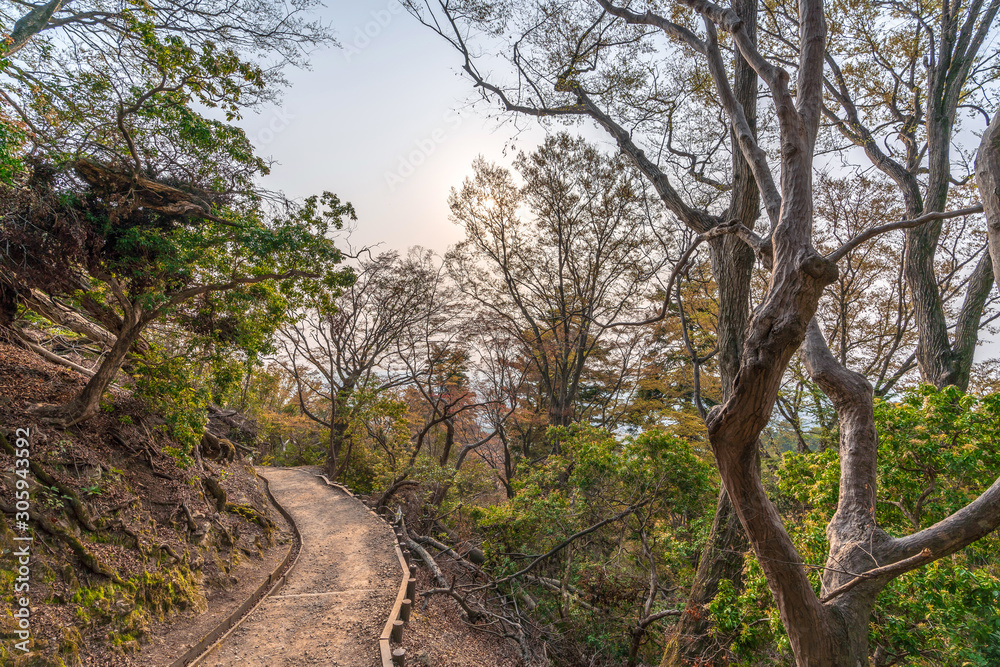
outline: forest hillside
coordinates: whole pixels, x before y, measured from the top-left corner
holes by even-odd
[[[218,661],[274,663],[274,645],[289,638],[282,665],[324,664],[357,641],[356,662],[389,665],[921,667],[1000,665],[1000,354],[995,339],[1000,311],[1000,0],[934,3],[809,0],[647,0],[390,0],[383,5],[262,0],[1,0],[5,39],[0,44],[0,465],[2,477],[1,655],[5,664],[155,664],[260,588],[258,613],[219,646]],[[328,599],[367,595],[386,612],[343,613]],[[254,632],[282,604],[309,619]],[[260,478],[279,480],[291,510],[271,505]],[[319,550],[302,548],[303,534],[324,536]]]
[[[208,452],[196,466],[186,465],[178,442],[163,432],[163,421],[128,392],[112,389],[102,403],[100,414],[74,431],[27,425],[0,435],[5,482],[0,500],[4,514],[2,545],[8,555],[23,546],[13,538],[25,532],[14,520],[18,498],[30,497],[29,521],[34,528],[29,577],[22,576],[16,567],[4,570],[4,586],[14,592],[17,582],[28,583],[31,600],[32,635],[26,653],[9,644],[0,649],[4,664],[128,665],[167,664],[165,657],[154,659],[166,640],[181,647],[188,638],[184,628],[171,625],[184,612],[204,615],[211,605],[218,613],[249,595],[286,552],[292,537],[282,517],[271,506],[253,469],[233,449],[230,430],[213,424],[230,448]],[[0,343],[3,424],[22,424],[25,407],[32,401],[56,401],[81,389],[83,375],[22,348]],[[5,636],[17,638],[16,608],[5,598]],[[17,476],[16,449],[30,448],[30,475]],[[29,480],[28,496],[16,495],[17,479]],[[159,645],[147,645],[152,637],[160,637]]]

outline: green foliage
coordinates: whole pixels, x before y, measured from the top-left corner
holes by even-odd
[[[302,64],[307,47],[331,40],[326,24],[306,18],[316,2],[304,0],[291,6],[270,2],[239,1],[222,6],[207,2],[150,4],[130,1],[113,5],[85,0],[68,11],[61,7],[58,24],[40,24],[23,49],[0,61],[0,68],[11,109],[30,130],[30,142],[18,151],[58,166],[83,156],[108,164],[128,163],[146,174],[196,180],[214,191],[256,191],[255,176],[268,173],[267,163],[257,156],[243,131],[230,124],[247,109],[274,98],[284,83],[281,72],[287,64]],[[3,3],[4,22],[11,25],[26,13],[25,5]],[[218,109],[225,121],[210,119],[194,109]]]
[[[880,435],[879,481],[881,498],[892,502],[879,502],[878,521],[891,534],[903,534],[928,527],[974,500],[1000,473],[1000,393],[979,398],[950,387],[938,391],[927,385],[906,394],[899,403],[881,402],[875,406]],[[873,619],[872,642],[893,653],[908,654],[911,665],[949,664],[982,666],[997,664],[1000,633],[1000,569],[995,558],[1000,540],[994,533],[949,558],[940,560],[894,580],[880,597]]]
[[[351,444],[351,454],[339,480],[357,493],[371,493],[378,489],[384,489],[401,472],[409,457],[407,450],[410,435],[406,404],[396,393],[382,389],[374,381],[362,384],[351,393],[342,409],[348,420],[346,438]],[[251,409],[259,421],[263,436],[270,444],[270,453],[265,460],[270,465],[324,465],[329,448],[329,429],[302,415],[296,399],[282,405],[262,405],[261,401],[269,397],[268,391],[281,392],[280,383],[290,378],[282,372],[268,371],[257,376],[258,388],[252,389],[258,395],[252,402]],[[439,467],[420,456],[412,479],[426,480],[420,470],[438,471]],[[329,405],[320,408],[321,415],[329,412]]]
[[[407,420],[407,405],[395,393],[382,390],[372,383],[367,383],[352,393],[347,408],[350,419],[348,434],[354,443],[351,457],[342,475],[345,484],[360,493],[371,493],[380,488],[386,488],[408,459],[409,430]],[[418,471],[413,479],[423,479]]]
[[[483,542],[489,565],[500,574],[508,574],[528,564],[523,554],[545,554],[569,536],[610,517],[636,502],[651,501],[635,513],[601,528],[540,564],[534,573],[555,580],[566,580],[575,590],[568,603],[543,586],[533,587],[532,594],[539,599],[542,618],[558,622],[565,633],[597,654],[618,660],[628,655],[628,631],[635,623],[648,587],[649,558],[654,557],[661,584],[687,590],[708,517],[704,508],[713,507],[716,488],[712,468],[697,455],[689,442],[661,431],[648,431],[637,436],[618,437],[606,431],[583,425],[552,429],[548,436],[559,439],[561,451],[534,466],[523,463],[514,482],[515,494],[510,500],[470,511]],[[643,538],[651,551],[644,551]]]
[[[905,393],[897,402],[877,401],[875,411],[880,438],[879,445],[877,520],[882,529],[894,535],[904,535],[929,526],[969,503],[1000,475],[1000,457],[994,444],[1000,440],[1000,393],[979,398],[950,387],[940,390],[926,385]],[[942,664],[980,666],[997,664],[1000,633],[1000,570],[993,555],[1000,546],[1000,538],[993,534],[950,557],[932,563],[893,580],[880,595],[873,614],[870,637],[871,651],[881,648],[888,655],[900,656],[897,664],[913,667],[929,667]],[[820,567],[825,561],[828,545],[824,529],[836,508],[840,470],[838,454],[832,450],[811,454],[786,453],[772,471],[775,502],[786,519],[786,525],[804,561],[816,566],[809,575],[818,592]],[[751,557],[744,572],[745,591],[737,596],[731,586],[722,588],[710,608],[721,639],[746,665],[792,664],[787,640],[759,565]]]
[[[99,483],[95,483],[90,485],[81,487],[80,491],[89,496],[98,496],[102,494],[102,488]]]
[[[18,186],[4,193],[0,242],[18,249],[3,262],[18,283],[65,299],[121,337],[168,318],[170,344],[156,341],[201,373],[195,355],[212,366],[210,394],[216,401],[230,395],[245,372],[273,350],[272,335],[300,297],[322,287],[334,291],[350,281],[350,273],[336,270],[341,258],[331,236],[355,211],[329,192],[295,205],[264,191],[257,180],[269,170],[243,131],[232,123],[248,108],[276,97],[284,65],[304,63],[301,47],[331,40],[327,26],[306,18],[314,0],[288,4],[239,0],[224,6],[209,2],[150,4],[129,1],[112,7],[84,0],[53,23],[36,8],[25,20],[23,4],[0,10],[29,40],[12,46],[0,65],[8,105],[0,119],[0,182]],[[200,430],[197,406],[205,400],[167,385],[166,396],[177,399],[170,425],[188,450]],[[223,121],[200,113],[205,108],[220,110]],[[147,369],[163,366],[163,358],[142,361]],[[158,387],[148,387],[148,397],[159,399]]]
[[[996,665],[1000,659],[1000,571],[993,556],[1000,544],[996,537],[992,537],[952,558],[939,560],[891,582],[882,595],[873,615],[871,638],[873,645],[886,647],[890,652],[910,656],[903,664],[921,667],[944,664],[983,667]]]
[[[7,186],[14,186],[24,170],[22,149],[26,138],[24,130],[19,126],[0,114],[0,184]]]
[[[779,618],[773,611],[760,605],[759,600],[770,595],[760,566],[752,557],[748,557],[744,569],[744,589],[738,592],[732,582],[726,579],[720,581],[718,595],[707,605],[714,624],[714,630],[719,636],[730,639],[729,647],[737,660],[737,665],[789,665],[793,663],[790,646]]]
[[[899,403],[879,402],[875,408],[880,435],[879,477],[881,497],[899,504],[879,503],[879,523],[891,532],[910,531],[930,525],[970,502],[983,491],[983,483],[1000,477],[1000,450],[992,444],[1000,441],[1000,393],[978,398],[949,386],[939,392],[926,385],[905,395]],[[920,499],[927,488],[933,489],[925,499]]]
[[[661,431],[648,431],[640,435],[619,439],[605,431],[584,425],[550,429],[550,437],[559,439],[562,452],[533,467],[523,462],[514,482],[515,498],[489,509],[484,515],[482,525],[504,536],[503,542],[511,547],[522,547],[529,542],[536,551],[587,525],[594,513],[612,506],[622,507],[647,495],[655,497],[657,509],[684,522],[702,514],[713,488],[711,468],[696,455],[688,442]]]
[[[190,361],[182,356],[168,356],[162,349],[154,347],[143,357],[138,360],[134,375],[137,393],[146,401],[151,411],[161,415],[166,421],[166,427],[172,437],[180,443],[180,448],[167,447],[163,450],[176,458],[182,467],[186,467],[193,462],[191,455],[200,442],[207,420],[207,406],[210,399],[209,388],[202,383],[198,382]]]

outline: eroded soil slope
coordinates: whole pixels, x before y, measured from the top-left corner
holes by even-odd
[[[276,511],[270,508],[254,471],[242,458],[180,467],[169,451],[179,445],[167,436],[160,421],[127,393],[114,390],[98,416],[69,430],[47,426],[30,419],[29,404],[64,402],[83,386],[83,376],[23,349],[0,343],[0,429],[8,446],[0,446],[0,665],[149,665],[138,653],[151,637],[167,636],[175,620],[200,615],[212,601],[260,575],[287,550],[289,535]],[[36,466],[29,477],[33,535],[30,586],[32,650],[27,655],[13,648],[14,535],[25,535],[14,522],[14,460],[10,446],[17,428],[30,428],[31,461]],[[225,494],[224,504],[205,484],[211,479]]]

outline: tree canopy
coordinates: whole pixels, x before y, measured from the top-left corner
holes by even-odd
[[[210,414],[250,424],[240,450],[262,463],[323,465],[327,474],[398,517],[430,583],[419,595],[461,609],[463,627],[512,644],[525,665],[798,665],[802,667],[989,665],[1000,659],[1000,573],[994,559],[1000,515],[998,360],[976,358],[1000,314],[994,289],[1000,277],[1000,122],[996,30],[1000,0],[921,4],[812,0],[751,2],[570,0],[559,2],[402,1],[414,21],[451,48],[474,93],[518,123],[537,122],[554,131],[502,164],[479,157],[449,193],[438,193],[463,239],[440,254],[426,248],[340,251],[355,208],[330,191],[295,201],[267,188],[268,164],[236,124],[244,112],[280,98],[286,68],[306,66],[311,49],[335,43],[312,1],[52,2],[0,4],[9,31],[0,63],[0,330],[7,342],[82,374],[82,388],[64,404],[23,405],[24,413],[64,432],[98,416],[110,388],[142,399],[175,444],[166,450],[178,466],[196,469],[221,511],[231,506],[210,462],[234,460],[237,450],[208,426]],[[594,142],[568,130],[583,122],[606,139]]]

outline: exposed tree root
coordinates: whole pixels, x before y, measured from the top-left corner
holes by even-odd
[[[230,440],[219,437],[206,430],[203,434],[199,447],[200,447],[202,457],[211,460],[233,462],[236,455],[236,447]]]
[[[206,476],[202,480],[202,484],[211,497],[215,500],[217,511],[224,511],[228,501],[228,497],[225,491],[214,477]]]
[[[255,522],[263,529],[270,545],[273,539],[273,532],[277,530],[277,525],[269,518],[251,505],[241,504],[225,503],[224,510],[238,515],[249,521]]]
[[[97,530],[85,505],[80,499],[77,493],[44,470],[36,461],[30,459],[29,468],[37,480],[48,487],[57,489],[69,502],[74,515],[79,523],[88,530],[92,532]],[[6,453],[13,457],[16,457],[15,451],[1,431],[0,434],[0,445]]]

